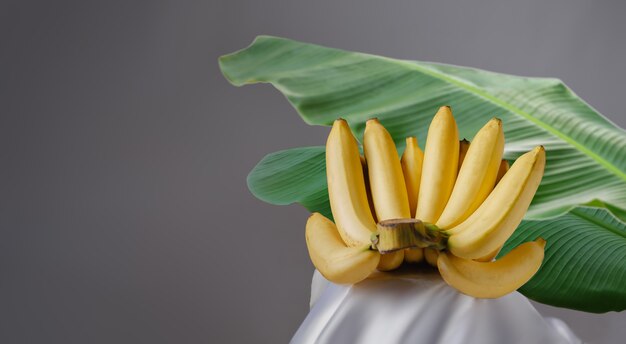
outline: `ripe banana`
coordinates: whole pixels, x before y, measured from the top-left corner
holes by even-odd
[[[500,119],[492,119],[476,135],[471,144],[466,140],[458,142],[458,129],[449,107],[441,107],[431,122],[424,154],[413,137],[407,138],[405,151],[399,159],[392,137],[378,120],[369,120],[366,124],[363,140],[364,157],[360,155],[358,144],[346,121],[341,119],[334,122],[326,144],[326,163],[329,198],[336,224],[318,213],[311,215],[306,226],[306,242],[313,264],[329,280],[336,283],[356,283],[366,278],[375,270],[387,271],[397,269],[403,262],[416,263],[424,260],[437,267],[448,284],[469,295],[486,298],[499,297],[518,288],[531,278],[541,265],[545,243],[542,239],[521,245],[499,260],[493,261],[505,242],[521,221],[540,183],[545,165],[545,150],[540,146],[521,156],[509,169],[507,161],[502,159],[504,136]]]
[[[450,236],[448,243],[448,249],[456,256],[468,259],[477,259],[487,256],[503,245],[520,223],[538,187],[543,175],[545,164],[545,151],[543,146],[538,146],[531,151],[519,157],[487,198],[473,214],[463,222],[447,231]]]
[[[479,262],[489,262],[493,261],[501,250],[502,248],[502,246],[498,247],[498,248],[487,255],[476,259],[475,260]]]
[[[502,159],[499,167],[496,179],[496,186],[509,169],[509,164],[507,160],[503,159]]]
[[[447,283],[463,293],[477,298],[497,298],[516,290],[527,282],[540,268],[544,255],[545,240],[538,239],[535,241],[522,244],[497,261],[491,262],[478,262],[457,257],[445,252],[440,253],[437,263],[441,275]]]
[[[470,146],[470,141],[464,138],[464,139],[459,142],[459,158],[458,162],[457,175],[461,168],[467,152]]]
[[[420,248],[414,248],[412,249],[408,249],[404,250],[404,261],[408,263],[412,263],[413,264],[421,262],[424,258],[424,249]]]
[[[366,122],[363,140],[364,151],[368,170],[370,187],[376,215],[379,222],[390,219],[410,218],[410,211],[407,190],[399,157],[392,137],[377,119],[371,119]],[[404,258],[404,251],[399,251],[382,255],[378,269],[384,271],[392,270],[400,266]]]
[[[365,186],[367,197],[369,208],[373,218],[374,222],[378,222],[375,212],[375,209],[373,201],[371,189],[369,179],[369,174],[367,164],[364,156],[361,156],[361,161],[363,169],[363,171]]]
[[[334,223],[319,213],[313,213],[309,218],[306,225],[306,241],[309,254],[314,265],[326,279],[332,282],[340,284],[352,284],[357,283],[368,277],[376,268],[379,263],[380,255],[377,251],[371,250],[369,245],[358,247],[347,247],[343,241]]]
[[[507,160],[506,159],[502,159],[500,164],[499,166],[498,173],[496,179],[496,185],[497,185],[509,168],[509,164]],[[493,260],[498,254],[502,248],[502,245],[495,250],[489,254],[483,257],[474,260],[481,262],[489,262]]]
[[[424,222],[435,223],[443,211],[451,193],[456,179],[459,155],[459,143],[457,126],[449,106],[442,106],[437,113],[430,124],[425,148],[423,166],[416,213],[416,217]]]
[[[431,248],[425,248],[424,251],[424,255],[426,262],[430,265],[434,267],[437,267],[437,263],[438,257],[440,253],[438,250]]]
[[[342,119],[338,119],[334,123],[327,140],[326,149],[326,165],[329,200],[334,219],[342,239],[349,246],[361,246],[369,244],[371,232],[376,231],[376,224],[373,218],[368,202],[362,166],[357,142],[349,128],[348,123]]]
[[[418,147],[417,137],[408,137],[406,140],[406,146],[401,159],[401,165],[407,189],[411,217],[415,216],[421,176],[423,159],[423,151]],[[404,250],[405,257],[404,261],[413,264],[421,262],[424,258],[424,250],[420,248],[414,248]]]
[[[363,139],[364,152],[368,168],[369,178],[376,215],[379,221],[402,218],[410,218],[410,213],[409,202],[407,194],[407,189],[400,161],[395,144],[391,136],[377,119],[370,119],[366,123]]]
[[[406,186],[411,214],[411,218],[415,216],[419,191],[420,181],[422,173],[423,153],[418,145],[417,138],[413,137],[408,137],[406,140],[406,146],[401,159],[401,164]]]
[[[403,262],[405,258],[404,251],[405,250],[394,252],[393,253],[381,254],[380,261],[377,267],[377,270],[382,271],[391,271],[397,269]]]
[[[458,224],[464,220],[476,210],[493,189],[500,164],[504,147],[504,137],[501,119],[494,118],[479,130],[468,149],[456,180],[452,193],[444,210],[436,224],[440,229],[448,229]]]

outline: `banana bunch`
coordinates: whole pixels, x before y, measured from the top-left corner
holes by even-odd
[[[471,141],[459,141],[457,126],[449,106],[440,107],[430,125],[424,152],[419,149],[415,136],[407,138],[404,153],[399,157],[393,139],[377,119],[367,121],[363,137],[364,156],[360,155],[358,143],[345,120],[339,119],[334,122],[326,143],[326,168],[330,204],[335,223],[318,213],[312,214],[306,223],[306,242],[313,265],[329,280],[341,284],[352,284],[360,282],[376,270],[389,271],[397,268],[403,263],[417,263],[423,260],[436,267],[447,284],[464,293],[479,298],[497,298],[518,289],[537,272],[543,260],[545,241],[540,239],[522,244],[497,261],[495,257],[521,221],[537,189],[543,175],[545,163],[545,151],[542,145],[519,157],[510,168],[507,161],[503,160],[504,138],[501,120],[494,118],[484,125]]]

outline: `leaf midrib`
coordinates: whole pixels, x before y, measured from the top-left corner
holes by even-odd
[[[450,83],[475,94],[490,102],[507,110],[532,122],[541,128],[558,137],[599,163],[608,170],[626,182],[626,174],[611,163],[591,150],[575,141],[574,139],[559,131],[555,128],[533,116],[512,104],[506,102],[478,88],[464,82],[456,78],[448,76],[426,67],[421,66],[411,61],[398,60],[385,57],[380,58],[402,64],[409,68]]]

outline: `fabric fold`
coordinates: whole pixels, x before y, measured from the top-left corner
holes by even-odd
[[[311,293],[311,310],[291,340],[293,344],[308,343],[363,343],[367,344],[394,343],[475,343],[479,344],[502,343],[582,343],[564,323],[557,319],[544,319],[524,296],[516,292],[497,299],[477,299],[460,293],[445,283],[435,271],[424,269],[414,272],[376,273],[357,285],[338,285],[328,282],[316,270],[313,277]]]

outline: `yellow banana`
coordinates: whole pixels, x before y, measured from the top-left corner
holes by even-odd
[[[401,164],[406,186],[411,214],[411,218],[415,216],[419,191],[420,181],[422,173],[423,153],[418,145],[417,138],[413,137],[408,137],[406,140],[406,146],[401,159]]]
[[[365,186],[367,197],[369,208],[373,218],[374,222],[378,222],[375,212],[375,211],[369,179],[369,174],[366,161],[364,156],[361,156],[361,163],[362,163]]]
[[[448,284],[465,294],[480,298],[497,298],[514,291],[525,284],[539,269],[543,260],[544,254],[545,240],[539,238],[535,241],[522,244],[497,261],[491,262],[478,262],[462,258],[443,252],[439,256],[437,263],[441,275]]]
[[[447,231],[450,236],[448,240],[448,249],[456,256],[468,259],[477,259],[487,256],[503,245],[520,223],[538,187],[543,175],[545,164],[545,150],[541,145],[531,151],[519,157],[487,198],[473,214],[463,222]]]
[[[417,137],[408,137],[406,140],[406,146],[401,159],[401,164],[407,190],[409,202],[409,206],[411,213],[411,217],[415,216],[421,176],[423,159],[423,151],[418,147]],[[415,248],[411,249],[406,249],[404,252],[405,257],[404,261],[413,264],[421,262],[424,257],[424,250],[420,248]]]
[[[383,271],[389,271],[397,269],[403,262],[405,258],[404,251],[406,250],[397,251],[392,253],[382,254],[380,256],[380,261],[377,267],[378,270]]]
[[[410,217],[410,211],[407,190],[399,157],[392,137],[377,119],[367,120],[363,138],[364,151],[367,164],[371,192],[376,214],[378,221]],[[385,271],[397,268],[402,262],[404,258],[404,251],[399,251],[382,255],[379,270]]]
[[[506,173],[509,169],[509,164],[507,160],[503,159],[502,159],[499,166],[495,184],[497,185],[498,183]]]
[[[459,143],[457,126],[449,106],[443,106],[438,110],[429,127],[425,148],[423,165],[416,213],[415,217],[425,222],[436,223],[448,200],[453,188],[457,173],[459,154]]]
[[[496,185],[502,178],[509,168],[509,164],[507,160],[503,159],[502,159],[499,167],[498,172],[496,179]],[[486,262],[492,261],[498,254],[502,248],[502,245],[495,250],[486,256],[476,259],[477,261]]]
[[[464,159],[455,183],[454,188],[442,214],[435,225],[442,229],[448,229],[460,223],[475,211],[493,190],[504,147],[504,137],[501,119],[494,118],[487,123],[475,136]]]
[[[371,250],[369,245],[358,247],[349,247],[345,245],[334,223],[319,213],[313,213],[309,218],[306,225],[306,242],[310,257],[314,265],[326,279],[332,282],[340,284],[352,284],[357,283],[368,277],[376,268],[379,263],[380,255],[377,251]]]
[[[375,208],[376,215],[379,221],[401,218],[410,218],[410,211],[407,190],[400,161],[395,144],[391,136],[377,119],[370,119],[366,123],[363,139],[363,146],[368,169],[370,185]]]
[[[424,250],[421,248],[411,248],[413,249],[408,249],[404,250],[404,261],[408,263],[417,263],[421,262],[424,258]]]
[[[465,293],[477,297],[498,297],[514,290],[528,281],[541,265],[545,241],[541,240],[521,245],[499,260],[492,261],[522,219],[542,178],[545,165],[545,150],[540,146],[521,156],[509,170],[507,161],[502,159],[504,140],[501,121],[497,119],[490,120],[477,134],[470,145],[467,140],[458,141],[458,130],[450,108],[441,107],[430,124],[424,153],[419,149],[416,138],[407,138],[405,150],[400,160],[393,140],[385,128],[376,119],[367,121],[363,139],[364,157],[360,156],[357,142],[345,120],[339,119],[333,125],[326,144],[326,165],[330,205],[337,225],[317,212],[307,220],[306,233],[307,246],[314,265],[329,280],[336,283],[356,283],[366,278],[375,270],[387,271],[396,269],[404,261],[415,263],[425,259],[430,264],[438,267],[447,283]],[[449,235],[447,246],[448,251],[414,248],[383,254],[371,249],[370,235],[377,230],[377,221],[412,218],[435,224]]]
[[[487,255],[476,259],[475,260],[479,262],[489,262],[493,261],[498,254],[501,250],[503,246],[500,246],[495,250]]]
[[[459,142],[459,156],[457,172],[460,171],[461,168],[467,152],[470,146],[470,141],[466,140],[468,139],[464,139]]]
[[[338,119],[334,123],[327,140],[326,149],[326,165],[329,199],[332,212],[340,235],[345,243],[349,246],[362,246],[370,243],[371,232],[376,231],[376,223],[373,218],[368,202],[362,166],[357,142],[349,128],[348,123],[342,119]]]
[[[437,263],[438,257],[440,253],[438,250],[431,248],[425,248],[424,251],[424,257],[427,263],[433,267],[437,267]]]

